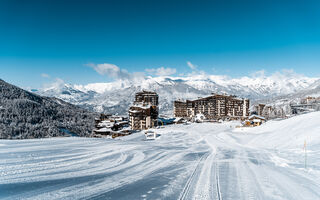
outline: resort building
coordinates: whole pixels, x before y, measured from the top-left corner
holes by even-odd
[[[130,107],[129,112],[129,123],[132,130],[144,130],[153,127],[157,123],[158,113],[158,97],[157,93],[148,91],[142,91],[135,94],[135,100],[132,106]]]
[[[249,99],[241,99],[234,96],[225,95],[217,94],[213,94],[207,97],[201,98],[194,100],[189,100],[183,101],[179,100],[174,102],[174,113],[175,117],[184,117],[190,119],[194,119],[197,114],[203,114],[207,120],[217,119],[215,120],[222,119],[244,119],[248,117],[249,113]]]

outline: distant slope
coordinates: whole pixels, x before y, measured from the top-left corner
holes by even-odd
[[[250,144],[259,147],[278,148],[282,147],[287,148],[295,148],[302,149],[304,144],[305,139],[307,142],[309,147],[320,144],[320,111],[316,112],[313,112],[293,117],[285,120],[275,121],[269,121],[265,124],[261,126],[253,128],[247,129],[244,131],[250,133],[259,134],[256,138],[250,141]]]
[[[31,93],[8,83],[0,79],[0,139],[15,139],[36,138],[49,137],[62,136],[66,134],[61,130],[65,129],[80,136],[88,136],[91,134],[94,123],[94,116],[95,114],[68,103],[56,98],[44,97]]]

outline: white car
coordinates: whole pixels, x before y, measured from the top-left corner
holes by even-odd
[[[147,130],[149,131],[145,131],[145,134],[146,140],[152,140],[156,139],[156,135],[158,135],[153,131]]]

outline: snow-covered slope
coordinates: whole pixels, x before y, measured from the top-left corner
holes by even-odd
[[[245,77],[234,79],[225,76],[203,75],[194,75],[186,77],[146,77],[138,81],[122,80],[118,80],[114,82],[106,83],[96,83],[85,85],[53,84],[53,86],[37,91],[43,95],[57,97],[74,104],[82,106],[100,112],[107,112],[125,114],[134,97],[135,93],[144,89],[156,91],[159,95],[161,113],[171,113],[174,99],[194,99],[201,96],[208,95],[212,93],[226,93],[248,98],[252,100],[273,98],[282,95],[286,95],[299,92],[310,87],[317,87],[319,83],[317,78],[310,78],[302,76],[292,75],[275,74],[270,76]]]
[[[144,141],[144,134],[139,132],[129,136],[113,140],[109,139],[79,138],[59,138],[24,140],[0,140],[0,199],[139,199],[237,199],[241,200],[254,199],[283,200],[320,199],[320,154],[319,125],[320,112],[315,112],[280,121],[270,121],[261,127],[242,129],[234,128],[238,123],[232,122],[218,124],[212,123],[196,123],[189,125],[172,125],[153,130],[161,136],[152,141]],[[305,138],[307,142],[307,169],[305,169],[305,160],[303,146]]]
[[[293,148],[300,149],[303,147],[305,139],[310,149],[315,145],[320,145],[320,136],[319,132],[320,124],[320,112],[312,112],[310,113],[301,115],[290,118],[285,120],[275,121],[270,121],[263,125],[262,126],[248,129],[247,128],[245,132],[252,133],[259,135],[255,139],[251,140],[249,144],[258,147],[278,148],[282,148],[293,149]]]

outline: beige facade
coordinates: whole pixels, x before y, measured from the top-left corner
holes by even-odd
[[[233,96],[224,95],[216,94],[203,98],[200,98],[196,100],[177,101],[174,102],[174,113],[175,117],[181,117],[194,118],[198,114],[202,114],[208,119],[223,119],[228,118],[232,119],[235,118],[239,119],[248,117],[249,113],[249,99],[240,99]]]

